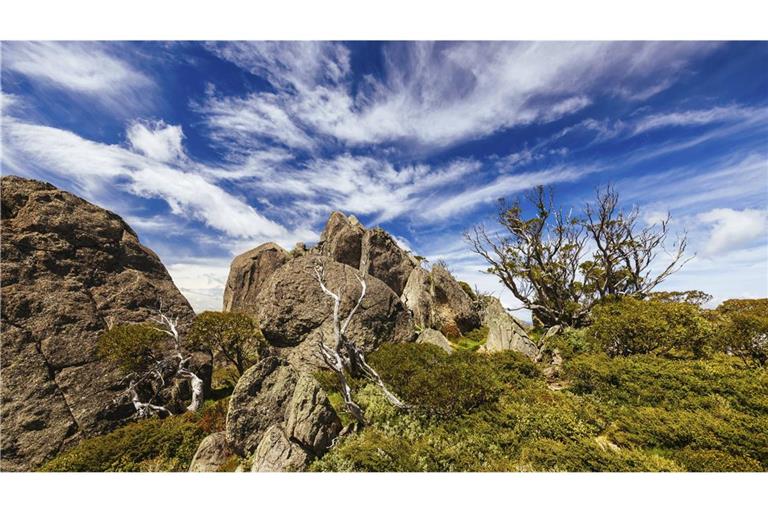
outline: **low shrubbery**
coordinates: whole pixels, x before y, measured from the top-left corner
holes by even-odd
[[[224,430],[228,399],[206,401],[200,411],[161,419],[146,419],[125,425],[110,433],[84,440],[74,447],[61,453],[42,467],[41,471],[108,472],[164,471],[187,471],[200,442],[206,435]]]
[[[627,297],[617,300],[612,300],[595,307],[592,313],[591,324],[587,330],[588,341],[612,356],[624,356],[649,353],[665,353],[675,350],[687,351],[698,357],[702,355],[711,344],[714,332],[714,325],[705,318],[698,306],[689,303],[642,300]]]
[[[726,301],[717,308],[722,328],[719,341],[719,345],[722,350],[737,356],[749,363],[764,366],[768,363],[768,299],[741,300],[734,299]]]
[[[148,419],[126,425],[108,434],[85,440],[73,448],[59,455],[42,467],[42,471],[107,472],[140,471],[186,471],[199,444],[206,434],[198,425],[196,416],[191,414],[163,419]]]
[[[479,360],[477,355],[467,352],[455,352],[449,355],[440,348],[432,345],[400,344],[387,344],[382,347],[368,359],[399,398],[428,415],[447,417],[468,413],[481,406],[493,402],[499,394],[500,388],[490,367]]]
[[[720,354],[704,360],[665,357],[651,354],[613,358],[584,349],[578,331],[564,336],[559,343],[577,347],[566,360],[564,374],[571,387],[557,392],[549,388],[537,365],[512,351],[495,354],[445,354],[428,345],[388,345],[369,358],[403,399],[416,407],[403,411],[392,408],[375,387],[367,386],[356,394],[369,423],[362,431],[345,437],[311,469],[322,471],[768,471],[768,375],[764,370],[745,368],[738,358]],[[471,407],[442,410],[451,414],[433,415],[427,411],[443,408],[450,394],[459,402],[475,395],[481,375],[492,395],[482,403],[470,399]],[[463,374],[474,378],[453,378]]]

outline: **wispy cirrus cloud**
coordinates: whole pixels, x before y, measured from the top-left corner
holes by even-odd
[[[286,228],[262,215],[246,202],[205,179],[202,174],[183,170],[170,164],[166,157],[174,153],[168,149],[169,140],[168,127],[138,126],[134,124],[129,129],[130,148],[91,141],[65,130],[22,122],[6,116],[3,120],[4,135],[3,164],[6,169],[27,174],[38,171],[42,176],[54,174],[71,182],[87,196],[97,196],[117,185],[136,196],[147,198],[159,198],[166,202],[172,213],[181,217],[194,218],[233,237],[286,237]],[[171,149],[178,150],[171,142]]]
[[[3,42],[3,64],[4,72],[18,73],[39,84],[68,93],[70,98],[76,101],[87,99],[111,110],[122,112],[133,110],[137,107],[146,108],[152,105],[152,96],[155,86],[151,78],[122,58],[118,57],[107,43],[62,42]]]
[[[590,104],[593,96],[611,88],[631,90],[657,84],[653,75],[663,71],[669,82],[692,58],[710,51],[714,45],[694,44],[616,43],[426,43],[393,44],[384,49],[384,72],[380,78],[369,77],[353,91],[348,52],[340,43],[221,43],[209,46],[212,52],[248,70],[267,77],[275,91],[234,99],[213,98],[199,107],[213,131],[221,138],[228,127],[248,125],[251,138],[271,139],[299,149],[311,148],[308,133],[316,137],[328,137],[347,145],[401,143],[429,147],[443,146],[478,138],[512,126],[551,121],[576,112]]]

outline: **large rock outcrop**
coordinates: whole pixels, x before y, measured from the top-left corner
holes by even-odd
[[[417,267],[410,274],[403,292],[401,298],[406,307],[411,311],[415,325],[424,328],[428,328],[439,327],[435,320],[434,303],[432,295],[432,290],[430,274],[427,270],[421,267]]]
[[[109,431],[135,413],[129,401],[119,399],[124,388],[120,383],[122,375],[113,365],[100,359],[96,352],[96,339],[110,324],[146,321],[161,304],[166,312],[179,317],[181,327],[193,319],[193,311],[156,255],[140,243],[136,234],[120,217],[46,183],[5,175],[2,179],[2,308],[2,368],[0,413],[2,424],[1,470],[28,470],[34,468],[80,438]]]
[[[457,336],[477,328],[481,325],[481,319],[473,300],[452,275],[443,265],[435,264],[430,272],[420,267],[413,269],[409,276],[401,298],[408,309],[412,312],[414,323],[420,327],[436,329],[450,336]]]
[[[457,330],[463,334],[480,326],[481,322],[480,316],[473,305],[473,301],[444,265],[437,264],[432,267],[430,274],[431,282],[431,291],[433,299],[436,321],[443,333],[455,332]]]
[[[379,279],[389,286],[398,296],[402,293],[411,272],[418,264],[412,256],[398,246],[394,239],[385,231],[379,227],[366,231],[363,240],[360,270]]]
[[[453,350],[447,338],[439,331],[429,328],[422,331],[417,338],[416,343],[434,345],[442,349],[448,353],[452,353]]]
[[[341,429],[341,424],[326,395],[317,382],[310,374],[299,371],[281,358],[271,356],[262,360],[245,372],[238,382],[231,397],[226,422],[226,441],[233,450],[244,457],[252,457],[253,469],[261,471],[296,470],[305,463],[324,454]]]
[[[261,289],[264,282],[281,266],[290,258],[289,253],[276,244],[270,242],[259,246],[235,257],[231,264],[227,281],[224,292],[223,305],[223,311],[252,312],[256,297]]]
[[[346,216],[340,212],[332,212],[321,235],[317,250],[321,254],[341,263],[348,265],[377,278],[389,286],[398,296],[402,293],[411,272],[418,265],[418,261],[406,251],[399,247],[394,238],[381,228],[365,229],[354,216]]]
[[[489,327],[487,342],[480,348],[480,352],[495,352],[511,350],[523,353],[534,361],[539,357],[540,351],[538,347],[529,337],[523,324],[517,319],[508,313],[499,300],[494,297],[486,297],[482,312],[483,318],[483,324]]]
[[[359,268],[362,255],[363,240],[366,230],[354,216],[346,217],[343,213],[336,211],[331,214],[321,235],[318,247],[320,254],[355,268]]]
[[[304,256],[293,259],[280,268],[268,279],[256,300],[255,313],[264,337],[271,345],[279,347],[295,347],[306,341],[313,333],[331,331],[333,302],[321,289],[314,273],[315,265],[322,265],[324,269],[324,280],[328,288],[342,294],[341,315],[345,317],[357,301],[360,293],[358,277],[366,279],[367,291],[360,308],[352,320],[347,331],[348,337],[366,351],[373,350],[384,342],[405,342],[413,340],[414,330],[410,315],[396,294],[384,283],[351,267],[322,256]]]

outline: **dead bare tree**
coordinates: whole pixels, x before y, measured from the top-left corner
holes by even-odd
[[[130,397],[138,418],[146,418],[156,414],[173,415],[168,408],[155,403],[161,391],[177,379],[189,381],[192,395],[191,401],[186,410],[197,411],[203,403],[204,383],[188,366],[191,356],[183,353],[178,326],[178,318],[167,315],[160,309],[152,324],[125,324],[112,327],[99,338],[99,350],[100,354],[116,363],[122,368],[129,372],[124,379],[127,384],[126,392]],[[171,355],[161,349],[164,336],[170,336],[174,344],[174,349]],[[142,400],[140,394],[151,394],[148,399]]]
[[[321,356],[326,364],[337,376],[346,408],[361,425],[365,424],[363,412],[352,398],[352,391],[346,376],[346,372],[355,377],[364,377],[372,381],[380,388],[387,399],[392,405],[398,408],[404,408],[405,404],[389,390],[377,372],[366,362],[363,351],[352,341],[346,336],[346,332],[353,317],[359,308],[366,294],[367,286],[364,279],[355,274],[361,288],[360,296],[346,318],[342,322],[340,314],[342,289],[335,293],[326,286],[324,273],[325,269],[321,263],[314,266],[314,274],[323,292],[333,299],[333,345],[329,347],[322,338],[318,341]]]

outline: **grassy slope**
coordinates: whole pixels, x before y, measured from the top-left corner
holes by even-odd
[[[614,359],[592,354],[577,355],[567,362],[563,373],[570,387],[557,391],[551,390],[535,365],[513,353],[486,355],[467,353],[445,356],[427,346],[386,346],[370,359],[399,395],[414,407],[406,413],[393,410],[382,400],[376,388],[364,387],[357,395],[372,425],[341,442],[312,468],[323,471],[768,471],[768,372],[745,368],[738,359],[721,355],[708,360],[675,360],[650,355]]]

